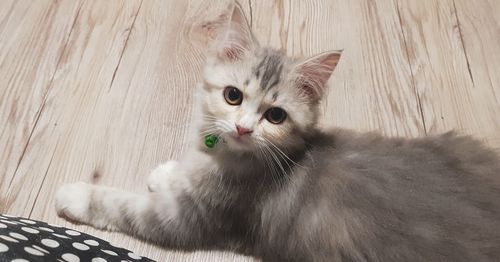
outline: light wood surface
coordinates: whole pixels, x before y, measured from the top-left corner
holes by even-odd
[[[199,78],[209,31],[205,25],[219,16],[229,1],[125,0],[0,0],[0,212],[29,217],[82,230],[159,261],[253,261],[253,259],[229,253],[215,252],[184,253],[160,248],[117,233],[102,232],[85,226],[75,226],[57,217],[54,210],[53,194],[61,183],[82,180],[142,192],[146,191],[145,178],[150,170],[161,162],[178,157],[184,149],[194,87]],[[500,147],[500,13],[500,0],[379,0],[314,0],[292,1],[240,0],[261,44],[285,49],[288,54],[305,56],[331,49],[344,49],[344,55],[330,83],[331,88],[324,109],[323,125],[345,127],[362,131],[375,130],[385,134],[413,137],[455,129],[477,136],[496,148]],[[95,169],[104,175],[99,178],[92,177]]]

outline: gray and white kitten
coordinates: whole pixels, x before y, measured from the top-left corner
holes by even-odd
[[[276,50],[260,47],[252,35],[240,8],[236,4],[226,25],[220,27],[205,66],[203,81],[198,91],[202,115],[199,120],[192,148],[180,162],[170,161],[154,170],[148,181],[150,194],[138,194],[80,182],[62,186],[56,196],[56,208],[59,215],[97,228],[120,231],[173,248],[188,250],[201,249],[217,249],[230,250],[259,257],[266,261],[500,261],[500,163],[498,156],[476,140],[450,133],[439,136],[415,139],[387,138],[372,133],[362,134],[341,130],[322,131],[317,128],[319,102],[323,95],[329,78],[340,58],[340,52],[326,52],[305,60],[293,59]],[[204,144],[204,135],[216,135],[219,139],[213,149]]]

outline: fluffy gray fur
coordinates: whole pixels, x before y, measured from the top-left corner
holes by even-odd
[[[197,104],[201,111],[193,138],[193,147],[180,162],[170,161],[154,170],[148,181],[150,194],[137,194],[81,182],[62,186],[56,196],[56,209],[61,216],[99,228],[121,231],[168,247],[187,250],[212,249],[230,250],[259,257],[266,261],[499,261],[500,255],[500,162],[496,153],[472,138],[451,133],[418,139],[386,138],[373,133],[361,134],[344,130],[325,131],[317,129],[318,103],[324,92],[329,78],[340,58],[340,52],[329,52],[304,60],[289,58],[279,51],[260,47],[250,33],[241,10],[236,6],[227,25],[221,28],[209,54]],[[223,99],[226,86],[233,86],[241,90],[244,101],[239,105],[230,105]],[[265,115],[271,106],[283,108],[288,114],[283,123],[273,124],[266,120]],[[202,143],[205,134],[219,134],[220,141],[213,150]],[[253,130],[248,135],[237,135],[235,124]]]

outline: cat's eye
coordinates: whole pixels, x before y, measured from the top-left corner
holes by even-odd
[[[267,110],[264,116],[270,122],[274,124],[280,124],[286,119],[287,115],[286,111],[278,107],[274,107]]]
[[[227,103],[231,105],[239,105],[241,104],[243,99],[243,95],[241,91],[235,87],[233,86],[227,86],[224,91],[224,97]]]

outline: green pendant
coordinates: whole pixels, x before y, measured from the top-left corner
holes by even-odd
[[[218,141],[219,141],[219,137],[215,135],[211,134],[204,136],[204,141],[205,145],[209,148],[214,148]]]

